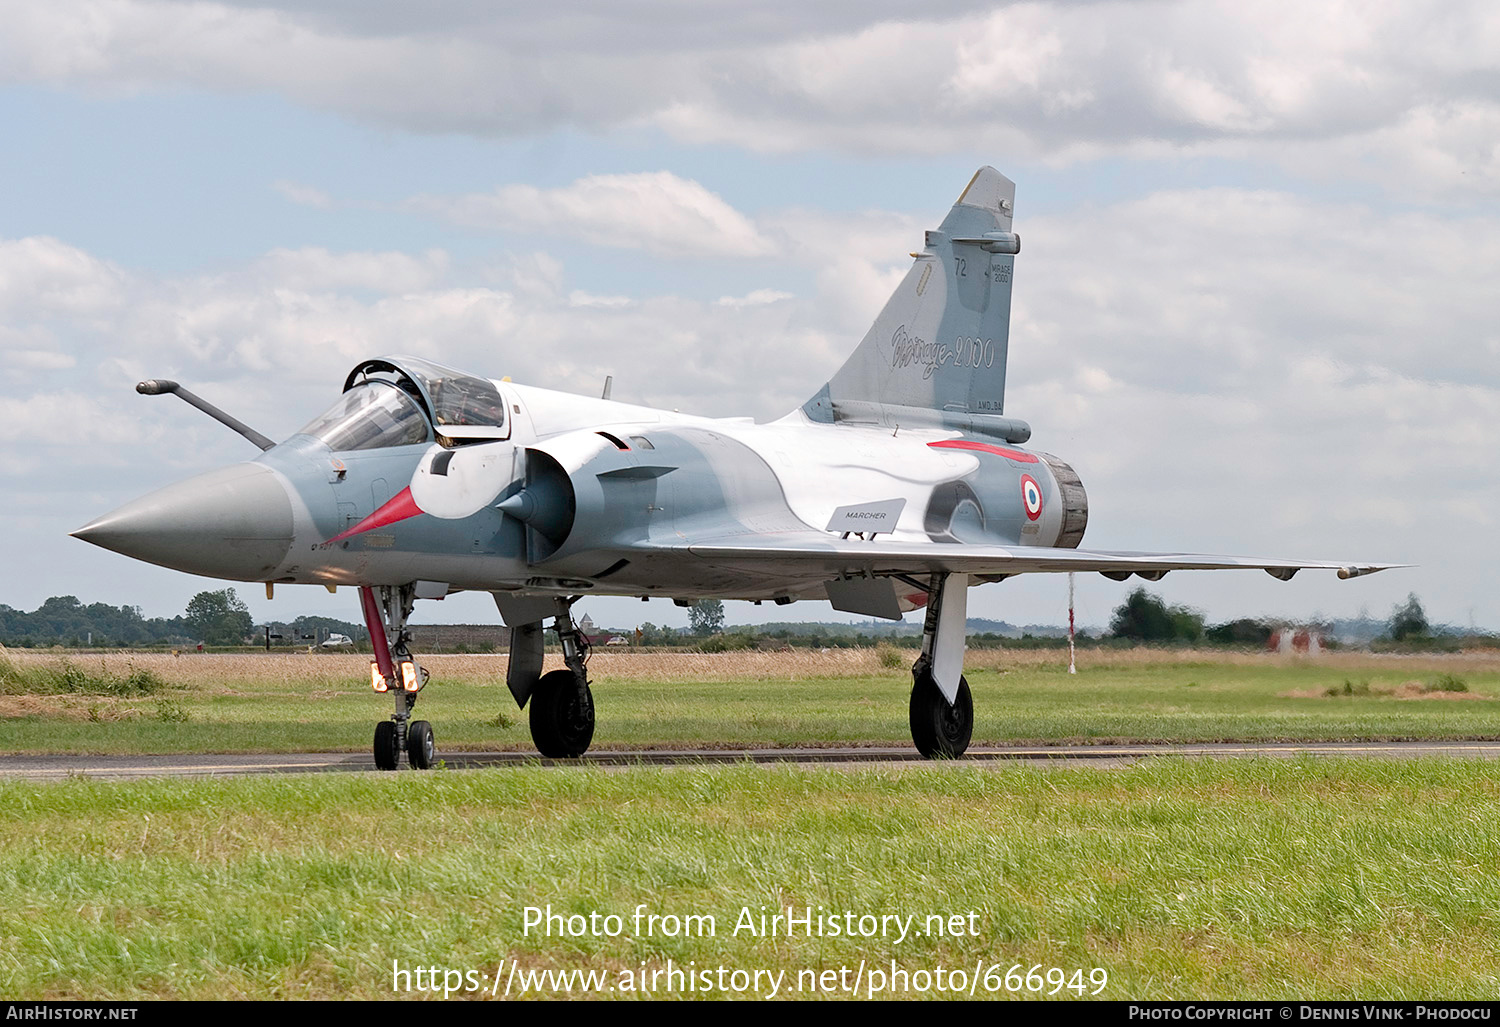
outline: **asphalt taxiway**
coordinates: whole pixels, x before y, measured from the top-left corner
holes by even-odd
[[[1023,762],[1046,765],[1118,766],[1153,757],[1170,756],[1197,758],[1288,758],[1318,756],[1400,759],[1435,757],[1471,759],[1500,759],[1500,741],[1404,741],[1396,742],[1288,742],[1161,745],[982,746],[971,749],[957,764],[998,764]],[[376,771],[370,753],[106,755],[0,755],[0,779],[61,780],[78,777],[124,780],[155,777],[200,777]],[[600,750],[574,760],[546,760],[531,751],[438,753],[441,768],[452,769],[550,767],[562,769],[574,767],[691,766],[745,763],[801,765],[912,764],[927,763],[913,749],[900,747],[843,747],[724,750]]]

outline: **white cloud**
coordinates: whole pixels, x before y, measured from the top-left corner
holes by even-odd
[[[1105,154],[1213,154],[1278,162],[1340,181],[1355,173],[1414,196],[1494,195],[1500,180],[1495,128],[1500,115],[1500,10],[1479,0],[1430,5],[1344,0],[1249,4],[1225,0],[927,5],[919,13],[901,4],[664,4],[653,10],[600,4],[551,12],[455,2],[406,11],[394,5],[168,2],[164,0],[84,0],[66,5],[11,3],[0,14],[0,78],[115,91],[181,85],[212,90],[277,91],[298,102],[413,131],[513,135],[573,128],[592,132],[652,125],[687,141],[768,150],[828,150],[905,155],[922,151],[1011,153],[1050,160],[1078,160]],[[471,205],[465,215],[515,220],[530,195],[502,193]],[[539,192],[547,218],[570,222],[580,214],[571,197]],[[285,180],[276,186],[296,202],[323,203],[320,191]],[[666,203],[678,214],[685,196]]]
[[[670,138],[726,148],[881,156],[860,169],[874,175],[930,152],[1061,164],[1109,157],[1219,159],[1241,180],[1272,164],[1326,185],[1327,201],[1276,190],[1184,189],[1030,218],[1025,181],[1009,410],[1034,423],[1037,445],[1076,462],[1095,501],[1091,543],[1244,550],[1416,560],[1424,570],[1331,586],[1329,604],[1418,589],[1442,618],[1500,623],[1484,569],[1493,565],[1500,342],[1492,281],[1500,253],[1493,199],[1500,191],[1500,12],[1491,3],[1324,0],[1300,4],[934,0],[919,10],[896,0],[583,3],[524,11],[471,0],[422,5],[336,0],[81,0],[60,6],[0,0],[0,82],[39,83],[115,97],[135,91],[267,94],[399,131],[503,136],[606,135],[605,146]],[[691,410],[776,416],[800,402],[839,365],[896,283],[934,215],[738,209],[702,183],[667,172],[587,177],[557,189],[513,183],[475,195],[419,198],[412,205],[455,225],[580,240],[672,259],[661,280],[718,256],[702,300],[632,288],[539,252],[497,257],[483,270],[439,251],[279,249],[207,272],[162,272],[41,235],[0,241],[0,401],[7,415],[0,467],[8,494],[70,520],[82,491],[99,507],[212,463],[246,456],[245,443],[176,401],[135,396],[139,377],[175,376],[270,434],[288,433],[326,404],[354,359],[398,350],[591,395],[614,373],[616,396]],[[1290,596],[1280,583],[1173,575],[1177,596]],[[294,163],[265,174],[279,196],[317,210],[339,206]]]
[[[23,396],[7,397],[7,417],[0,421],[0,440],[9,443],[24,443],[39,447],[57,443],[60,431],[65,434],[69,445],[116,446],[141,442],[145,436],[138,423],[127,421],[121,423],[98,397],[74,389],[64,389]],[[13,459],[30,455],[28,466],[34,465],[42,457],[39,449],[27,454],[13,449],[9,455]]]
[[[1435,10],[1398,4],[1351,4],[1336,0],[1298,5],[1294,14],[1279,4],[1148,3],[1018,3],[970,18],[875,26],[731,53],[718,79],[650,115],[650,119],[684,140],[782,152],[837,147],[864,153],[909,153],[917,150],[1010,153],[1062,162],[1119,154],[1148,157],[1175,154],[1251,157],[1340,181],[1354,175],[1418,197],[1493,194],[1500,183],[1493,121],[1500,116],[1500,82],[1491,59],[1500,38],[1500,13],[1481,3],[1452,3]]]
[[[613,247],[639,249],[667,256],[763,256],[772,251],[770,245],[751,220],[699,183],[665,172],[587,176],[566,187],[547,189],[522,184],[502,186],[490,193],[455,197],[419,196],[408,202],[410,207],[463,227],[551,233]]]
[[[311,292],[345,289],[366,289],[384,293],[412,292],[428,288],[445,274],[448,264],[447,255],[440,250],[431,250],[416,256],[395,252],[332,252],[322,247],[307,247],[299,249],[274,249],[258,262],[257,268],[269,282]]]
[[[1497,219],[1400,213],[1354,203],[1320,203],[1271,190],[1171,190],[1126,203],[1026,221],[1012,332],[1007,412],[1033,423],[1033,445],[1073,462],[1089,491],[1092,517],[1085,545],[1416,563],[1420,569],[1378,576],[1363,586],[1299,578],[1295,595],[1244,577],[1172,576],[1171,595],[1216,609],[1258,613],[1300,603],[1344,612],[1371,595],[1377,616],[1408,591],[1419,591],[1441,618],[1466,623],[1472,606],[1485,624],[1500,619],[1479,570],[1500,558],[1493,525],[1500,492],[1492,455],[1500,449],[1500,370],[1494,359],[1497,330],[1488,282],[1500,260]]]
[[[63,370],[75,367],[76,361],[71,355],[43,350],[24,350],[18,349],[8,351],[4,358],[11,367],[28,370],[49,371]]]
[[[759,285],[711,301],[572,288],[566,266],[547,253],[518,254],[477,280],[442,253],[275,250],[241,268],[204,276],[132,273],[48,238],[0,241],[0,307],[11,366],[34,373],[79,369],[86,378],[208,374],[213,381],[290,366],[315,394],[361,355],[413,351],[484,371],[501,352],[512,374],[547,383],[559,351],[590,370],[623,349],[653,388],[688,410],[706,401],[714,408],[775,415],[814,391],[862,334],[910,261],[901,250],[917,241],[913,222],[889,214],[813,215],[803,211],[767,218],[761,237],[782,239],[782,223],[802,225],[800,249],[787,242],[785,256],[807,270],[811,286],[803,296]],[[1295,381],[1340,397],[1391,388],[1394,381],[1449,383],[1445,388],[1500,389],[1490,275],[1500,263],[1500,225],[1493,220],[1383,211],[1356,204],[1325,205],[1277,192],[1216,189],[1160,192],[1135,201],[1027,221],[1012,334],[1011,381],[1019,396],[1050,381],[1070,396],[1063,410],[1145,390],[1191,395],[1231,394],[1262,404],[1287,395]],[[1423,406],[1423,422],[1457,428],[1455,416]],[[780,369],[747,380],[735,370],[760,361]],[[1396,406],[1382,419],[1403,423],[1408,413]],[[721,381],[725,392],[704,391],[703,381]],[[266,386],[268,404],[283,390]]]
[[[1092,497],[1090,545],[1415,561],[1428,568],[1388,588],[1444,595],[1429,605],[1440,618],[1500,620],[1484,569],[1500,557],[1493,528],[1500,490],[1491,465],[1500,444],[1500,343],[1489,280],[1500,261],[1500,227],[1494,219],[1400,212],[1354,203],[1322,203],[1268,190],[1165,190],[1140,199],[1024,221],[1006,411],[1033,423],[1035,446],[1075,463]],[[51,239],[0,240],[0,345],[18,358],[0,392],[10,418],[1,486],[14,489],[92,490],[122,499],[195,469],[247,456],[243,442],[175,401],[134,396],[135,380],[173,376],[271,436],[289,434],[330,401],[349,365],[374,353],[411,352],[477,371],[594,396],[610,373],[616,398],[697,412],[778,416],[808,398],[842,361],[873,318],[921,235],[907,218],[875,212],[842,216],[799,211],[762,216],[755,228],[810,279],[796,296],[756,281],[757,264],[738,264],[745,286],[717,300],[574,288],[569,267],[546,253],[519,254],[486,270],[457,267],[443,253],[280,251],[214,274],[166,274],[122,268]],[[1234,582],[1173,593],[1224,610],[1261,599],[1260,584]],[[1297,593],[1334,605],[1370,595],[1383,613],[1387,586],[1302,586]]]
[[[715,305],[720,307],[741,308],[766,305],[794,298],[792,293],[769,289],[757,289],[743,296],[723,296],[715,301]]]
[[[611,309],[616,309],[628,307],[635,305],[636,301],[629,296],[615,295],[599,295],[591,294],[582,290],[574,290],[569,293],[568,301],[570,306],[576,308],[587,307]]]
[[[125,295],[128,279],[119,269],[81,250],[49,237],[31,237],[14,240],[0,240],[0,313],[19,311],[34,317],[48,312],[74,316],[95,314],[115,308]],[[20,319],[7,317],[6,321],[13,325]]]
[[[1379,365],[1414,378],[1500,385],[1491,347],[1500,335],[1489,283],[1500,264],[1500,219],[1387,212],[1362,205],[1320,203],[1280,192],[1230,189],[1165,191],[1111,207],[1031,220],[1025,225],[1024,271],[1018,271],[1017,317],[1012,358],[1031,360],[1024,339],[1033,335],[1049,341],[1070,334],[1088,341],[1090,360],[1121,381],[1227,385],[1260,381],[1269,389],[1285,375],[1287,358],[1316,354],[1343,368]]]
[[[320,209],[330,209],[333,204],[331,196],[323,190],[286,180],[278,180],[272,183],[273,189],[294,204]]]

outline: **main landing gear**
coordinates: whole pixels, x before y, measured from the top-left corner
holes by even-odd
[[[359,588],[363,613],[375,658],[370,672],[375,692],[393,693],[394,709],[391,719],[377,724],[374,735],[373,754],[376,767],[381,770],[397,770],[403,751],[412,769],[429,769],[436,761],[434,734],[429,722],[410,720],[419,693],[429,676],[409,652],[407,623],[415,602],[415,589],[410,585],[398,587]]]
[[[521,708],[530,702],[529,720],[534,744],[541,755],[551,758],[577,758],[589,750],[595,730],[595,708],[586,669],[591,647],[571,617],[572,598],[536,599],[514,607],[525,615],[509,622],[513,624],[507,684]],[[914,663],[908,722],[917,751],[929,759],[951,759],[963,756],[973,732],[973,700],[967,680],[962,675],[968,580],[964,574],[938,574],[929,585],[921,654]],[[414,587],[360,587],[362,607],[375,655],[371,677],[376,691],[395,693],[392,718],[376,726],[373,745],[375,765],[381,770],[396,770],[403,752],[413,769],[429,769],[435,762],[434,736],[430,723],[411,720],[411,712],[428,675],[409,652],[407,622],[415,601]],[[550,603],[554,609],[552,629],[558,636],[566,667],[543,674],[543,621]],[[497,597],[503,614],[508,607]]]
[[[553,623],[562,648],[566,669],[554,670],[540,677],[531,697],[530,724],[534,744],[542,755],[554,758],[574,758],[582,755],[590,747],[595,727],[595,709],[588,681],[586,666],[590,652],[588,640],[578,631],[570,612],[571,602],[559,601],[558,613]]]
[[[961,757],[971,741],[973,726],[973,705],[970,689],[962,673],[963,651],[966,629],[967,575],[950,574],[936,577],[929,591],[921,653],[912,668],[914,682],[909,704],[909,722],[914,745],[923,756],[930,759],[951,759]]]
[[[590,651],[588,639],[579,632],[570,614],[573,599],[557,598],[528,608],[524,618],[512,620],[511,650],[506,683],[521,708],[530,702],[529,720],[534,744],[541,755],[551,758],[575,758],[588,751],[595,729],[595,708],[586,670]],[[566,667],[543,674],[543,622],[529,617],[543,618],[548,604],[554,609],[553,628],[558,637]],[[503,615],[509,607],[501,605]]]

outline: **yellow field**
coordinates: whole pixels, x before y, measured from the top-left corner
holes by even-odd
[[[121,652],[81,654],[54,650],[3,650],[18,667],[51,666],[63,660],[120,675],[133,668],[152,671],[169,684],[184,687],[248,684],[345,689],[368,681],[368,654],[307,652],[197,653]],[[881,648],[712,653],[596,650],[589,664],[591,679],[658,682],[789,681],[817,678],[860,678],[889,675],[892,668],[882,665]],[[1152,666],[1220,665],[1246,667],[1326,670],[1331,674],[1370,672],[1393,674],[1409,667],[1413,676],[1436,671],[1463,674],[1500,672],[1500,650],[1485,649],[1456,653],[1399,654],[1359,652],[1329,652],[1313,657],[1250,651],[1137,647],[1117,650],[1079,650],[1079,671]],[[418,654],[420,662],[438,679],[482,682],[504,680],[508,657],[503,654]],[[1066,665],[1065,649],[982,649],[966,654],[965,672],[1023,670]],[[916,656],[916,650],[899,649],[903,666]],[[560,655],[548,654],[547,668],[563,666]]]
[[[974,744],[1118,741],[1338,740],[1500,738],[1500,654],[1493,650],[1459,654],[1326,654],[1313,658],[1263,653],[1139,648],[1082,650],[1076,675],[1067,674],[1066,650],[979,650],[968,653],[966,672],[976,704]],[[374,721],[389,716],[391,699],[370,692],[367,656],[350,653],[79,653],[14,651],[0,654],[0,752],[286,752],[366,749]],[[713,653],[600,650],[589,664],[599,719],[594,748],[755,747],[908,743],[909,663],[915,651],[884,648]],[[532,749],[527,711],[519,710],[505,686],[505,655],[436,654],[422,657],[433,679],[422,695],[419,716],[434,723],[440,751]]]

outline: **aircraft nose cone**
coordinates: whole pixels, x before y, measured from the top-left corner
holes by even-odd
[[[133,501],[71,533],[75,537],[139,560],[205,576],[247,581],[268,580],[288,554],[293,536],[292,506],[288,494],[274,473],[259,464],[247,463],[228,467],[176,483]]]

